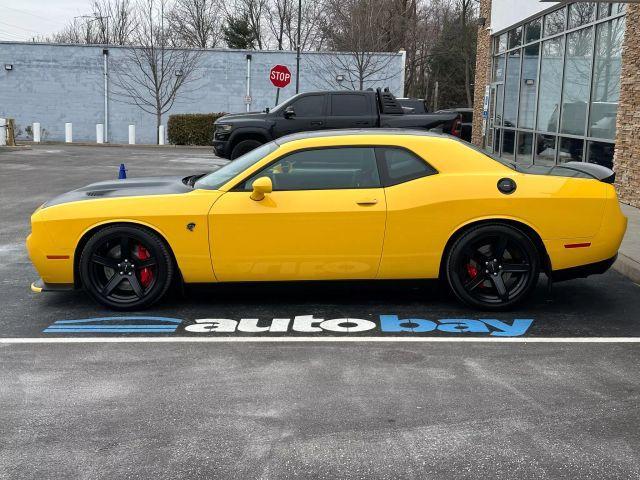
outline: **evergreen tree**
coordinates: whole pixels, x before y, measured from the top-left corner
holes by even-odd
[[[223,39],[229,48],[240,49],[251,49],[255,48],[256,40],[255,35],[250,26],[249,20],[246,15],[237,16],[229,15],[226,20],[226,22],[222,29]]]

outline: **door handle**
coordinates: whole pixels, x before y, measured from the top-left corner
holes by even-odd
[[[378,203],[378,200],[376,199],[371,199],[367,200],[357,201],[356,203],[361,206],[367,206],[374,205]]]
[[[312,121],[311,120],[310,125],[315,126],[322,126],[324,122],[322,121]]]

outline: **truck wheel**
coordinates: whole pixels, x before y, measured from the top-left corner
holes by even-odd
[[[232,150],[230,158],[231,160],[235,160],[237,158],[262,145],[262,142],[253,139],[244,140],[239,142]]]

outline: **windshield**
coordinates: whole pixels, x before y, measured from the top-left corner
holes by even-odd
[[[218,189],[230,180],[268,155],[276,150],[279,146],[274,142],[270,142],[259,147],[249,152],[219,169],[201,178],[195,183],[194,188],[214,189]]]
[[[270,109],[270,113],[276,112],[282,109],[284,105],[288,105],[289,104],[296,98],[302,95],[303,94],[298,94],[283,101],[276,106]]]

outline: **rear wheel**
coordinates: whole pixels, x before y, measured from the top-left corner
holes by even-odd
[[[262,142],[252,139],[248,139],[239,142],[232,150],[230,158],[231,160],[235,160],[237,158],[262,145]]]
[[[449,286],[458,298],[471,306],[488,310],[506,310],[518,304],[531,294],[537,283],[540,265],[539,255],[535,246],[529,237],[519,230],[507,225],[496,224],[479,226],[468,231],[455,241],[448,253],[446,261],[446,273]]]
[[[159,300],[167,291],[174,275],[174,265],[170,254],[164,242],[154,234],[142,228],[126,225],[117,225],[105,228],[92,236],[82,250],[79,265],[80,278],[85,289],[97,302],[114,309],[127,310],[146,308]]]

